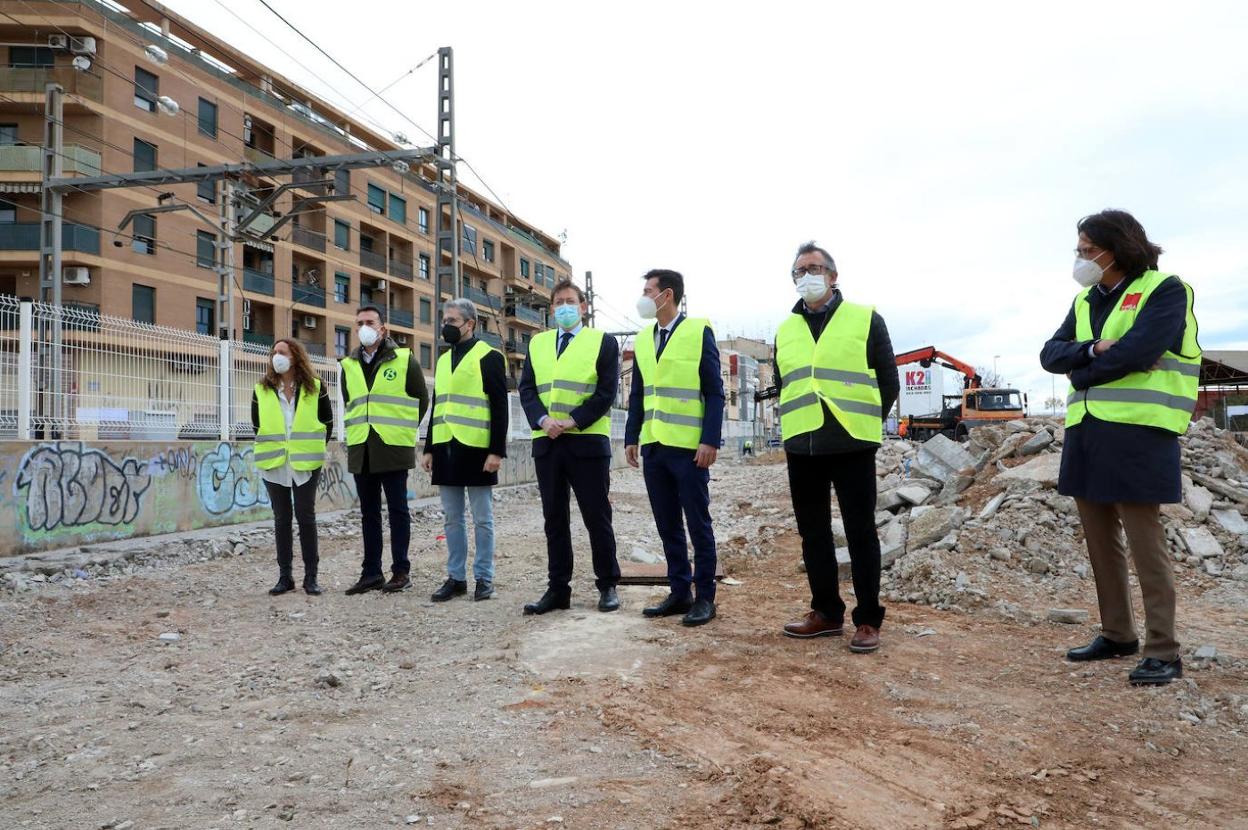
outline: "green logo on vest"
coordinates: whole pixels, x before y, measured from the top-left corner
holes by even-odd
[[[393,380],[396,378],[397,374],[396,370],[392,368],[388,368],[384,370],[383,375],[386,380]]]

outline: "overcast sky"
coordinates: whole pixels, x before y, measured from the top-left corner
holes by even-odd
[[[271,4],[376,90],[388,84],[442,44],[455,47],[457,147],[517,215],[551,233],[568,232],[564,254],[579,274],[593,269],[607,329],[628,325],[644,271],[657,266],[685,273],[690,313],[711,318],[718,333],[769,337],[796,299],[788,274],[796,245],[812,237],[833,252],[846,298],[874,305],[886,319],[898,352],[930,344],[981,367],[997,363],[1006,381],[1030,391],[1034,409],[1050,395],[1049,377],[1037,366],[1040,347],[1059,325],[1077,289],[1070,276],[1077,218],[1109,206],[1130,210],[1166,251],[1160,265],[1193,284],[1204,348],[1248,348],[1248,4],[1234,2],[1010,3],[789,3],[393,2],[354,0],[347,15],[341,2],[270,0]],[[315,72],[315,78],[231,17],[216,0],[165,0],[172,8],[336,103],[364,101],[367,94],[253,0],[223,1]],[[383,96],[431,132],[434,128],[436,75],[432,62]],[[416,130],[375,100],[362,111],[415,139]]]

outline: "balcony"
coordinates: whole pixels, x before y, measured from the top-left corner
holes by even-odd
[[[42,147],[34,145],[0,145],[0,172],[19,172],[42,173]],[[97,176],[101,174],[101,155],[96,152],[80,145],[66,145],[62,157],[64,174],[76,173],[89,176]]]
[[[474,302],[478,307],[478,312],[483,312],[497,313],[502,303],[501,297],[492,295],[485,291],[469,285],[464,287],[464,297]]]
[[[244,155],[245,159],[254,163],[261,163],[274,160],[274,156],[270,153],[257,147],[249,146],[244,146]]]
[[[492,347],[501,350],[503,342],[501,336],[495,333],[489,332],[481,332],[477,335],[478,338]]]
[[[274,336],[271,334],[264,334],[248,331],[243,332],[243,342],[263,346],[267,348],[272,346],[274,342]]]
[[[40,244],[40,222],[8,223],[0,224],[0,250],[29,251],[38,251]],[[99,230],[68,222],[62,224],[62,234],[63,250],[98,255],[100,251]]]
[[[514,339],[508,339],[506,342],[506,348],[505,350],[508,354],[521,355],[525,354],[521,343]]]
[[[297,244],[323,253],[326,249],[326,242],[325,235],[321,232],[310,229],[294,223],[292,227],[291,239]]]
[[[272,296],[274,295],[274,275],[250,268],[244,268],[244,281],[243,286],[245,291],[260,293]],[[271,337],[269,343],[271,346]]]
[[[387,273],[387,262],[386,257],[377,252],[365,249],[361,249],[360,254],[360,262],[362,266],[383,274]]]
[[[324,308],[326,303],[325,292],[323,287],[304,284],[296,284],[292,286],[292,298],[294,303]]]
[[[326,345],[322,342],[308,342],[301,339],[299,341],[309,355],[319,357],[325,357],[326,353]]]
[[[412,279],[414,272],[412,262],[391,258],[389,261],[389,271],[392,275],[408,279]]]
[[[509,308],[507,314],[511,317],[538,327],[544,327],[546,324],[545,313],[522,305],[517,305]]]
[[[392,324],[408,328],[414,328],[414,316],[411,310],[395,308],[390,308],[388,322]]]
[[[103,99],[103,88],[102,77],[88,72],[81,72],[70,66],[59,66],[55,67],[0,67],[0,92],[13,93],[36,93],[43,97],[47,83],[59,83],[66,93],[84,97],[100,103]]]

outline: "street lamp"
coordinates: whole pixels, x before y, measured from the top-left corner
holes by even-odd
[[[999,384],[1000,380],[997,366],[997,362],[1000,356],[1001,355],[993,355],[994,363],[994,367],[993,372],[994,378],[994,382]]]

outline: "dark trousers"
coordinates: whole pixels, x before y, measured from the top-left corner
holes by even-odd
[[[354,475],[361,510],[364,551],[362,578],[383,575],[382,560],[383,535],[381,513],[381,496],[384,489],[388,511],[393,573],[407,573],[411,570],[408,555],[411,522],[407,499],[408,469],[381,473],[367,473]]]
[[[836,621],[843,621],[846,606],[838,590],[838,570],[831,520],[831,492],[834,487],[846,533],[857,605],[852,614],[853,624],[881,627],[885,612],[879,601],[881,559],[879,540],[875,524],[876,484],[875,453],[875,449],[839,454],[810,456],[786,453],[791,496],[812,596],[811,608]]]
[[[301,553],[304,566],[304,580],[316,580],[319,558],[315,506],[320,470],[315,470],[308,481],[301,486],[289,487],[264,481],[274,515],[275,533],[275,544],[280,576],[291,578],[293,555],[292,508],[293,502],[293,518],[298,522]]]
[[[618,585],[620,577],[609,496],[610,457],[577,457],[567,439],[555,439],[545,454],[534,458],[544,516],[548,558],[549,587],[556,592],[568,594],[573,571],[573,554],[570,525],[570,492],[574,493],[589,537],[597,589],[602,590]]]
[[[717,566],[716,545],[709,510],[709,470],[696,467],[694,460],[694,451],[653,445],[644,457],[643,474],[652,510],[667,562],[671,594],[679,599],[689,598],[694,587],[698,598],[714,601],[716,589],[715,578]],[[690,565],[685,530],[686,522],[694,553],[692,572]]]

